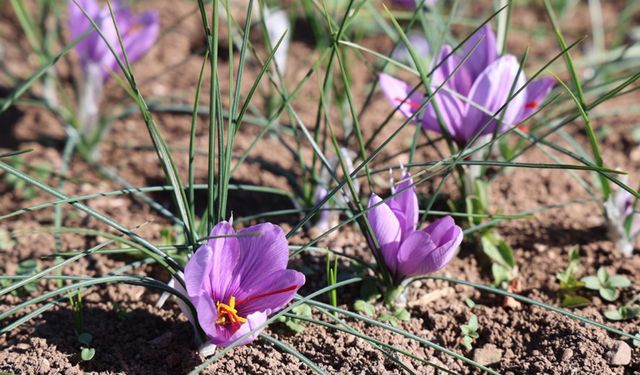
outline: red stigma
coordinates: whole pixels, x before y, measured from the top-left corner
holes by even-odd
[[[531,101],[525,104],[525,106],[526,109],[534,109],[538,107],[539,105],[540,104],[536,101]]]
[[[416,103],[413,101],[409,99],[407,99],[396,97],[397,98],[393,99],[399,103],[405,102],[402,104],[408,104],[412,109],[417,111],[418,110],[420,106]]]
[[[238,305],[264,298],[274,295],[289,292],[294,290],[298,288],[298,286],[296,285],[291,285],[291,286],[266,293],[248,297],[244,299],[237,302],[237,306]]]

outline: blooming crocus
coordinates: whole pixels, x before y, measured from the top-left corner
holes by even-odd
[[[419,0],[393,0],[393,3],[399,6],[410,8],[414,8],[422,3],[424,3],[424,6],[428,7],[429,8],[433,8],[436,4],[438,0],[423,0],[425,1]]]
[[[611,240],[616,242],[618,248],[625,256],[630,257],[633,253],[635,241],[640,232],[640,215],[634,208],[635,197],[625,189],[619,188],[604,204],[607,221],[607,227],[609,236]]]
[[[444,126],[451,137],[457,144],[464,146],[476,136],[491,134],[495,131],[503,132],[529,117],[538,109],[554,85],[554,79],[547,77],[532,81],[520,92],[527,80],[516,57],[512,55],[499,56],[497,50],[496,37],[490,26],[486,25],[475,33],[467,42],[461,55],[452,54],[452,46],[444,45],[439,55],[434,62],[434,66],[441,63],[433,72],[430,83],[432,92],[444,83],[434,98]],[[417,91],[412,93],[412,86],[387,74],[380,74],[380,84],[385,95],[394,106],[401,104],[399,111],[409,118],[418,110],[425,99],[424,95]],[[433,106],[430,102],[424,108],[423,112],[414,117],[427,130],[442,133],[442,129]],[[468,59],[458,67],[468,54]],[[510,100],[510,94],[515,95]]]
[[[268,316],[282,308],[292,299],[297,291],[306,282],[303,274],[286,268],[289,254],[287,241],[281,228],[269,223],[260,224],[236,232],[230,223],[223,220],[212,229],[209,240],[198,249],[186,264],[184,275],[187,293],[196,310],[198,323],[214,345],[226,346],[242,338],[241,344],[247,344],[256,338]]]
[[[116,58],[100,35],[95,30],[77,44],[75,48],[78,54],[83,74],[78,107],[78,121],[83,130],[84,135],[92,137],[97,123],[99,111],[99,104],[103,86],[113,72],[120,71]],[[159,31],[159,15],[154,10],[136,15],[119,0],[112,0],[112,8],[129,62],[134,62],[143,56],[156,41]],[[119,59],[124,63],[124,56],[109,9],[106,4],[102,5],[96,0],[68,0],[70,33],[72,38],[78,38],[94,27],[87,17],[91,18],[117,53]],[[86,11],[86,17],[82,10]]]
[[[405,172],[401,183],[392,188],[392,194],[396,194],[385,203],[381,203],[382,199],[376,194],[372,194],[368,204],[368,219],[383,256],[387,268],[393,276],[396,282],[412,277],[421,276],[440,270],[454,257],[463,237],[462,230],[449,215],[435,221],[422,230],[417,229],[419,211],[417,196],[409,174]]]

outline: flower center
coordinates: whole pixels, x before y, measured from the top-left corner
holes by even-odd
[[[226,304],[219,302],[216,303],[218,317],[216,320],[216,324],[221,325],[227,325],[238,326],[246,322],[246,318],[239,316],[237,311],[235,307],[235,297],[231,296],[229,300],[228,304]]]

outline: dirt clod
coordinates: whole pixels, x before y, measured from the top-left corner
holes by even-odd
[[[492,344],[487,344],[481,348],[476,349],[473,355],[473,360],[483,365],[490,365],[499,362],[502,358],[503,350],[499,348]]]
[[[607,353],[608,359],[610,364],[616,366],[624,366],[628,365],[631,361],[631,355],[632,355],[630,346],[626,342],[618,340],[614,344],[611,350]]]

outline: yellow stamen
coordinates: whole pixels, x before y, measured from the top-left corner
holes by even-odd
[[[248,320],[238,315],[235,306],[236,300],[232,295],[229,299],[228,305],[220,302],[216,302],[218,317],[216,320],[216,324],[221,325],[229,325],[227,324],[235,325],[239,325],[244,323]]]

